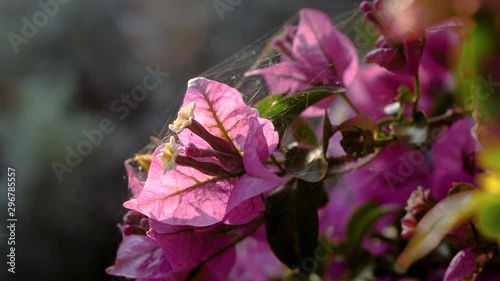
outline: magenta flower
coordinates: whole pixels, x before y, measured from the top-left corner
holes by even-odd
[[[394,204],[398,206],[404,206],[412,191],[419,186],[430,186],[431,164],[424,150],[413,150],[404,146],[403,144],[398,143],[387,145],[372,161],[357,170],[344,175],[349,187],[359,190],[360,196],[369,200],[374,200],[382,204]]]
[[[158,242],[163,252],[173,271],[178,272],[187,272],[195,270],[199,266],[199,271],[194,276],[199,278],[198,274],[211,276],[213,280],[226,280],[235,260],[235,249],[231,244],[234,238],[234,234],[229,226],[220,224],[213,225],[209,227],[197,227],[168,225],[151,219],[151,230],[146,234]]]
[[[256,217],[263,209],[263,204],[258,195],[277,187],[283,180],[268,169],[263,163],[277,147],[278,135],[270,121],[258,117],[258,112],[244,103],[240,93],[235,89],[223,84],[202,78],[190,80],[185,98],[177,119],[169,128],[176,133],[182,145],[177,144],[174,138],[156,149],[144,189],[138,197],[124,203],[125,207],[138,211],[156,220],[173,225],[207,226],[221,222],[232,224],[246,223]]]
[[[349,97],[353,103],[357,106],[360,111],[376,120],[389,116],[384,111],[384,107],[397,101],[398,89],[401,86],[406,86],[411,89],[413,88],[412,78],[407,75],[402,75],[391,72],[375,64],[367,64],[360,67],[356,78],[348,89]],[[426,108],[430,108],[425,106],[428,102],[427,95],[423,95],[421,103]]]
[[[430,73],[432,77],[438,74],[443,75],[449,68],[443,69],[444,66],[448,67],[452,61],[455,61],[459,52],[460,40],[458,29],[460,25],[455,22],[449,22],[429,27],[422,38],[405,38],[395,35],[391,28],[391,24],[394,19],[393,15],[387,13],[387,9],[383,0],[375,0],[372,6],[369,2],[363,2],[360,7],[366,18],[382,35],[376,42],[376,49],[370,52],[366,56],[366,62],[375,63],[391,71],[401,74],[405,74],[412,75]],[[426,71],[418,71],[421,66],[426,68]]]
[[[465,182],[475,185],[474,179],[478,172],[475,154],[479,149],[479,145],[476,139],[472,135],[471,131],[475,123],[472,118],[465,118],[457,121],[448,128],[437,140],[433,152],[434,165],[435,167],[433,175],[433,186],[431,190],[431,196],[437,200],[441,200],[446,197],[454,182]]]
[[[455,84],[452,71],[454,63],[453,59],[460,46],[460,39],[456,31],[445,29],[428,31],[427,36],[428,39],[419,62],[418,72],[420,80],[421,95],[419,102],[419,109],[427,113],[431,113],[435,101],[438,96],[448,93],[452,90]],[[376,64],[366,64],[359,67],[356,78],[348,88],[349,97],[353,103],[357,106],[360,111],[376,120],[388,116],[384,111],[385,106],[397,102],[398,89],[401,85],[407,87],[410,91],[414,90],[413,76],[388,70]]]
[[[419,64],[422,53],[422,42],[419,40],[407,40],[403,38],[395,38],[387,26],[393,19],[387,12],[387,10],[382,0],[375,0],[372,6],[369,2],[363,2],[360,7],[366,18],[382,35],[376,42],[376,49],[367,54],[366,59],[367,62],[373,62],[392,71],[402,74],[406,74],[415,75],[418,71]]]
[[[148,279],[158,279],[168,277],[173,271],[172,267],[166,258],[158,242],[150,237],[143,235],[122,235],[123,239],[117,253],[114,265],[107,268],[106,271],[109,275],[122,276],[127,278]],[[120,227],[123,232],[123,227]]]
[[[405,41],[401,46],[393,47],[386,41],[384,37],[380,37],[375,44],[377,48],[370,52],[366,56],[365,61],[369,63],[375,63],[389,70],[397,73],[415,75],[418,71],[420,61],[422,53],[422,43],[419,41]]]
[[[329,16],[320,11],[311,9],[302,9],[299,14],[299,23],[297,27],[285,26],[282,35],[274,38],[272,42],[274,47],[280,55],[281,63],[247,73],[246,76],[263,75],[272,94],[285,93],[293,94],[299,91],[321,86],[345,87],[352,82],[357,72],[358,62],[356,50],[350,39],[335,28]],[[321,101],[327,107],[331,102],[331,98],[329,102]]]
[[[457,253],[450,263],[450,264],[445,274],[444,281],[453,281],[464,280],[469,277],[470,279],[476,269],[476,260],[478,256],[472,248],[467,248]]]
[[[227,226],[217,225],[207,228],[196,228],[188,226],[170,226],[154,220],[143,218],[141,224],[147,219],[148,225],[144,228],[152,228],[146,233],[130,233],[132,225],[126,225],[120,226],[123,236],[122,242],[118,250],[114,266],[107,267],[106,272],[111,275],[120,276],[144,281],[153,280],[186,280],[188,276],[192,276],[191,280],[216,281],[226,280],[233,263],[234,263],[235,251],[234,247],[230,247],[233,237]],[[212,255],[217,255],[210,259],[208,258]]]
[[[245,239],[236,246],[236,261],[227,280],[242,281],[256,281],[279,280],[286,272],[286,268],[276,257],[269,246],[265,236],[264,226],[261,226],[254,235]]]

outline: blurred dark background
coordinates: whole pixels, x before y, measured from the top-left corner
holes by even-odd
[[[95,0],[0,0],[0,118],[1,206],[0,241],[1,253],[0,280],[119,280],[105,274],[104,269],[113,263],[116,250],[121,239],[116,224],[121,222],[125,210],[122,206],[128,195],[123,161],[147,144],[150,136],[158,136],[169,117],[175,115],[185,90],[187,80],[200,74],[276,28],[304,7],[325,8],[341,13],[355,9],[356,4],[347,0],[313,0],[309,1],[263,0],[256,1],[244,0],[99,1]],[[16,168],[16,274],[8,273],[6,263],[8,230],[4,225],[7,215],[7,167]],[[148,81],[148,89],[139,101],[127,101],[126,97],[139,90],[151,69],[163,72],[155,80]],[[102,122],[111,122],[113,130],[107,133],[101,131]],[[85,134],[93,134],[92,144]],[[67,156],[74,151],[81,156]]]

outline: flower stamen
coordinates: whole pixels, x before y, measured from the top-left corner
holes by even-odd
[[[171,124],[169,125],[169,129],[176,133],[179,133],[185,128],[191,124],[194,118],[194,111],[196,107],[196,103],[195,102],[191,102],[185,107],[180,109],[177,119]]]
[[[165,144],[165,146],[161,152],[156,156],[160,159],[164,173],[169,170],[172,170],[176,168],[176,164],[175,160],[180,151],[179,147],[177,145],[173,136],[171,136],[169,142],[170,143]]]

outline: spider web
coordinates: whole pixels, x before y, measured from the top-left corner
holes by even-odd
[[[258,76],[245,77],[244,74],[249,71],[279,63],[279,54],[273,50],[269,40],[282,32],[282,26],[273,30],[256,41],[223,61],[217,65],[197,76],[206,78],[224,83],[237,89],[242,93],[244,101],[249,105],[252,105],[270,94],[263,77]],[[353,42],[357,50],[359,58],[363,58],[373,45],[378,36],[369,23],[365,22],[362,14],[359,10],[359,2],[357,1],[347,5],[335,5],[320,9],[331,16],[336,28],[348,36]],[[169,113],[167,120],[158,136],[159,140],[164,140],[172,134],[167,127],[176,117],[176,110]],[[298,13],[284,23],[296,25],[298,21]],[[184,95],[182,93],[173,104],[179,104]],[[348,10],[347,12],[340,13],[338,12]]]

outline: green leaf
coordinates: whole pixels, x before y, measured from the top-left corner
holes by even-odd
[[[271,120],[279,132],[283,132],[286,127],[290,124],[290,122],[298,116],[310,106],[327,97],[340,93],[345,92],[345,89],[341,88],[327,87],[320,87],[297,93],[291,96],[283,98],[279,98],[272,96],[269,97],[260,102],[256,107],[262,115],[260,116]],[[272,99],[272,101],[268,101],[267,99]]]
[[[496,239],[500,239],[500,198],[496,196],[487,196],[489,197],[484,197],[479,205],[479,214],[478,219],[479,227],[482,233],[488,237]]]
[[[317,210],[314,196],[306,182],[299,180],[293,179],[273,192],[265,201],[266,208],[264,216],[265,220],[267,240],[272,250],[279,260],[292,269],[297,269],[307,275],[312,273],[309,266],[304,267],[303,262],[308,258],[314,258],[314,253],[318,245],[318,232],[319,227]]]
[[[363,238],[367,235],[375,223],[381,218],[390,213],[396,211],[393,208],[385,206],[381,206],[374,202],[369,202],[364,205],[358,208],[352,216],[348,224],[347,228],[347,232],[346,236],[348,245],[353,249],[359,249],[361,246]]]
[[[460,223],[466,220],[473,212],[475,208],[475,203],[473,195],[473,191],[464,191],[450,196],[441,201],[428,212],[420,221],[417,225],[413,234],[405,249],[398,258],[395,264],[396,271],[404,272],[417,260],[423,257],[435,249],[448,232]]]
[[[312,149],[308,147],[302,146],[297,146],[288,150],[286,154],[285,163],[286,170],[290,173],[293,177],[301,179],[308,182],[318,182],[323,180],[327,173],[328,169],[328,163],[322,152],[321,148]]]
[[[300,144],[304,144],[313,147],[317,147],[319,144],[313,127],[311,123],[306,119],[299,116],[292,121],[290,125],[291,132],[295,141],[296,141]]]
[[[424,112],[420,111],[417,111],[413,113],[413,122],[417,128],[425,128],[429,125],[428,124],[427,118]]]
[[[398,93],[397,100],[401,103],[403,104],[408,102],[412,102],[413,98],[413,96],[411,92],[408,87],[403,85],[404,86],[401,86],[397,89]]]
[[[261,117],[265,117],[269,110],[274,106],[280,101],[284,99],[286,96],[286,94],[275,94],[277,95],[272,95],[265,98],[259,101],[259,102],[253,107],[259,111]]]
[[[469,191],[477,190],[478,189],[474,186],[470,184],[466,183],[453,183],[453,185],[451,189],[449,190],[448,195],[449,196],[462,192]]]
[[[372,118],[367,115],[363,114],[359,114],[352,118],[348,119],[343,122],[338,126],[338,130],[342,130],[347,129],[352,127],[354,128],[358,128],[362,130],[366,130],[374,132],[378,130],[378,126],[376,122],[374,122]]]

